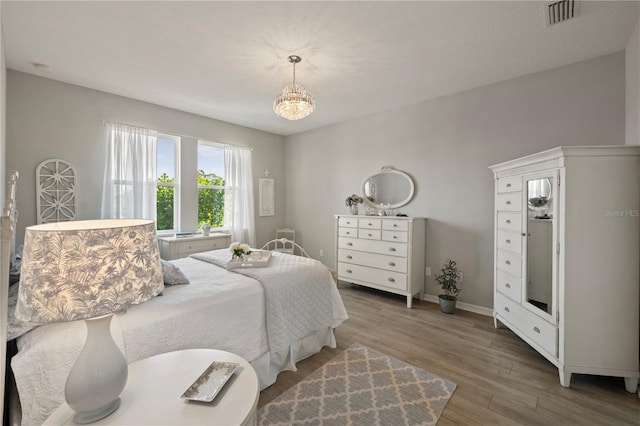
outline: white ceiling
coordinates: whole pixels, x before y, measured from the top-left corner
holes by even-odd
[[[7,68],[130,97],[282,135],[295,133],[397,107],[623,50],[638,18],[638,2],[579,2],[579,16],[571,21],[546,28],[542,1],[460,2],[114,2],[2,2],[2,19]],[[277,117],[272,111],[272,100],[291,76],[291,66],[285,58],[294,53],[304,58],[297,68],[298,79],[316,99],[317,109],[309,118],[293,122]],[[41,63],[51,66],[51,72],[37,70],[32,64]]]

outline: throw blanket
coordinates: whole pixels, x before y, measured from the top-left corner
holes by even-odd
[[[316,260],[277,252],[273,252],[270,264],[262,268],[240,268],[230,270],[250,277],[261,283],[265,293],[267,334],[270,353],[276,353],[287,349],[292,342],[307,335],[312,331],[324,330],[332,326],[333,318],[333,310],[331,294],[331,286],[335,285],[331,274],[325,266]],[[228,250],[216,250],[207,252],[194,254],[190,257],[226,268],[233,254]]]

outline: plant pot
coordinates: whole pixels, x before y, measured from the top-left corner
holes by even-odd
[[[439,302],[441,311],[446,314],[451,314],[454,312],[457,300],[457,297],[449,295],[439,295]]]

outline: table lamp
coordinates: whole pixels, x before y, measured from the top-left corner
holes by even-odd
[[[17,319],[39,325],[84,319],[88,328],[85,345],[69,375],[65,387],[65,401],[75,411],[74,422],[83,424],[91,423],[107,416],[119,407],[121,393],[127,381],[127,362],[111,336],[110,325],[113,314],[149,300],[160,293],[164,287],[154,222],[149,220],[127,219],[107,219],[51,223],[26,227],[19,292],[15,315]]]

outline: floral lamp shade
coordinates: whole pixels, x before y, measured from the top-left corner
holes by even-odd
[[[17,319],[37,324],[93,318],[127,309],[131,305],[142,303],[161,293],[164,287],[154,221],[149,220],[127,219],[81,221],[52,223],[27,227],[21,271],[21,278],[15,315]]]

